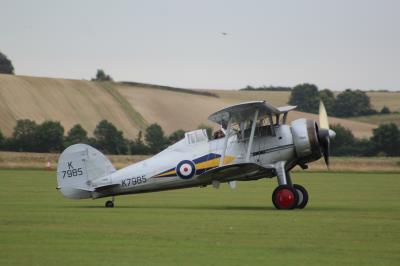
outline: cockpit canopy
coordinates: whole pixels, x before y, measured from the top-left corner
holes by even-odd
[[[185,133],[185,139],[187,144],[194,144],[208,141],[208,137],[207,132],[205,129],[200,129],[196,130]]]

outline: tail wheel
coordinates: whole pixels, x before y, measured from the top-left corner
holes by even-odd
[[[109,200],[110,201],[106,201],[105,206],[105,207],[109,208],[113,208],[114,206],[114,205],[113,201]]]
[[[286,185],[279,185],[274,191],[272,195],[272,201],[274,205],[277,209],[293,209],[297,206],[298,200],[298,194],[294,188],[290,186]]]
[[[296,208],[302,209],[307,205],[309,197],[308,194],[307,190],[302,186],[297,184],[294,184],[293,187],[296,191],[298,195],[298,199],[297,203]]]

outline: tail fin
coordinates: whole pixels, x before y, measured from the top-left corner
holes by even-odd
[[[95,179],[103,177],[115,172],[115,169],[109,160],[98,150],[86,144],[76,144],[65,149],[59,157],[57,169],[57,176],[58,188],[65,197],[77,199],[88,198],[92,197],[92,191],[94,191],[93,187],[91,187],[91,181]]]

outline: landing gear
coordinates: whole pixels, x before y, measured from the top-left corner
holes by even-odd
[[[272,195],[272,201],[274,205],[277,209],[287,209],[285,210],[294,209],[297,205],[299,196],[295,189],[292,187],[288,185],[279,185],[274,191]]]
[[[106,201],[105,206],[105,207],[109,208],[113,208],[114,207],[114,203],[113,202],[109,200],[110,201]]]
[[[285,166],[285,162],[276,162],[275,167],[279,186],[275,189],[272,195],[272,201],[274,205],[277,209],[284,209],[288,210],[296,208],[303,209],[307,205],[308,201],[308,193],[306,189],[302,186],[297,184],[292,184],[290,173],[286,171]]]
[[[296,191],[298,195],[298,199],[297,203],[296,208],[302,209],[307,205],[308,201],[308,193],[306,189],[302,186],[297,184],[294,184],[293,187]]]
[[[113,195],[112,200],[110,200],[106,201],[105,206],[105,207],[109,208],[113,208],[114,206],[114,197]]]

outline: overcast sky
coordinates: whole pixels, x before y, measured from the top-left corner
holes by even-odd
[[[96,69],[102,68],[116,80],[125,80],[194,88],[238,89],[247,85],[276,85],[291,86],[304,82],[315,83],[318,87],[339,90],[347,88],[400,90],[400,1],[321,1],[243,1],[183,1],[98,1],[58,1],[54,0],[42,1],[0,1],[0,50],[12,60],[17,74],[25,75],[88,79],[95,75]]]

